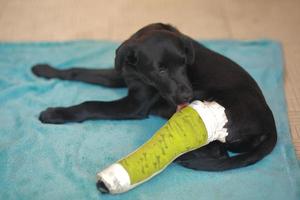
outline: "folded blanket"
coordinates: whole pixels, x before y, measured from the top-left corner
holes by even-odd
[[[0,43],[0,186],[0,199],[81,199],[109,199],[136,200],[140,199],[187,200],[211,199],[250,200],[270,199],[274,200],[290,199],[300,199],[300,172],[298,163],[290,137],[283,86],[283,66],[281,46],[276,42],[264,40],[246,42],[232,41],[203,41],[205,45],[226,56],[231,58],[242,66],[253,76],[260,86],[274,114],[278,133],[278,144],[272,153],[264,159],[256,164],[245,168],[222,172],[213,172],[195,171],[173,164],[156,177],[127,193],[114,196],[100,194],[95,188],[96,172],[108,166],[134,150],[146,141],[165,123],[164,119],[153,116],[143,120],[99,120],[61,125],[41,124],[37,118],[40,112],[50,106],[68,106],[88,100],[102,100],[107,101],[120,98],[127,94],[127,89],[113,89],[76,82],[55,80],[47,80],[35,77],[31,72],[31,66],[38,63],[48,63],[63,69],[72,66],[81,66],[89,68],[107,68],[113,66],[115,49],[120,44],[106,41],[81,41],[44,43]]]

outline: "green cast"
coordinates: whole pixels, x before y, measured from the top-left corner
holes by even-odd
[[[202,120],[197,112],[189,106],[174,114],[170,120],[160,129],[144,144],[134,152],[118,162],[120,164],[126,169],[130,177],[131,185],[138,183],[145,180],[163,169],[175,159],[182,154],[205,145],[207,142],[207,130]]]

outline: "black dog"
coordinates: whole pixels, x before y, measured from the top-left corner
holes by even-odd
[[[80,68],[73,68],[65,70],[59,70],[45,64],[36,65],[32,69],[33,73],[40,77],[82,81],[94,84],[98,84],[110,87],[128,87],[128,96],[119,100],[109,102],[91,101],[68,107],[49,108],[41,113],[39,118],[41,122],[56,124],[70,122],[80,122],[90,119],[140,119],[145,118],[150,114],[157,115],[167,118],[173,115],[177,107],[193,100],[210,101],[215,101],[224,107],[228,120],[227,126],[229,134],[226,138],[226,143],[215,141],[206,146],[183,155],[178,158],[176,162],[186,167],[198,170],[218,171],[231,169],[245,166],[255,163],[271,152],[277,141],[276,129],[272,113],[266,102],[260,89],[252,77],[237,64],[225,57],[208,49],[192,39],[182,34],[175,28],[169,25],[158,23],[146,26],[137,32],[127,40],[116,50],[115,69],[99,69],[91,70]],[[228,151],[239,154],[229,157]]]

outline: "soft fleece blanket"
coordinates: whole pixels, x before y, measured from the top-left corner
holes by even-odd
[[[103,195],[96,190],[95,183],[95,176],[96,172],[125,156],[146,141],[166,121],[158,117],[151,116],[147,119],[141,120],[99,120],[61,125],[52,125],[39,123],[38,116],[40,112],[50,106],[67,106],[79,103],[86,100],[102,100],[107,101],[120,98],[126,95],[127,89],[113,89],[77,82],[54,80],[47,80],[35,77],[31,72],[31,66],[37,63],[48,63],[63,69],[72,66],[81,66],[93,68],[107,68],[113,66],[115,48],[120,44],[106,41],[86,41],[27,43],[0,43],[0,199],[24,199],[33,200],[62,199],[135,200],[201,200],[221,199],[234,200],[264,200],[268,199],[277,200],[287,199],[292,200],[300,200],[300,171],[290,136],[283,86],[283,63],[281,47],[277,42],[264,40],[246,42],[234,41],[203,41],[205,45],[231,58],[245,68],[256,80],[261,87],[266,98],[275,116],[279,139],[276,147],[270,155],[255,165],[240,169],[222,172],[207,172],[190,170],[172,163],[164,172],[133,190],[117,196]]]

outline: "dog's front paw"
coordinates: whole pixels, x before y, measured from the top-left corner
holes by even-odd
[[[67,113],[64,108],[49,108],[40,113],[39,119],[42,123],[57,124],[61,124],[67,122],[70,117]]]
[[[39,77],[43,77],[48,79],[51,78],[57,77],[57,70],[51,66],[47,64],[36,64],[38,65],[34,65],[31,70],[32,70],[32,73]]]

